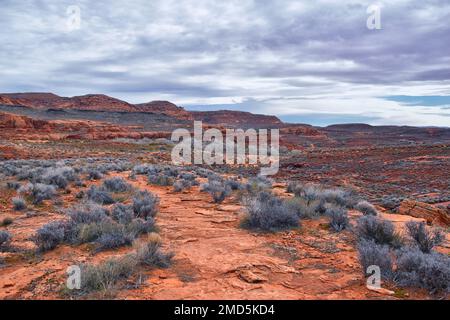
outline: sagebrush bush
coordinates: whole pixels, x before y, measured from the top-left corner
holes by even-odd
[[[22,210],[26,209],[27,206],[25,200],[21,197],[15,197],[11,199],[13,200],[12,201],[14,210],[18,211],[22,211]]]
[[[132,186],[128,183],[126,182],[124,178],[120,177],[115,177],[108,179],[104,180],[103,185],[103,186],[107,191],[114,192],[125,192],[131,190]]]
[[[109,211],[101,206],[94,203],[86,203],[81,205],[72,207],[67,213],[71,220],[76,224],[84,224],[97,223],[102,221],[108,218]]]
[[[174,178],[175,177],[166,175],[163,173],[160,173],[156,174],[149,174],[148,177],[148,183],[151,184],[162,186],[170,186],[174,184]]]
[[[99,204],[105,205],[112,204],[115,202],[110,193],[102,187],[92,186],[88,189],[88,190],[86,194],[88,199]]]
[[[409,236],[415,243],[422,252],[426,253],[430,253],[434,246],[441,244],[445,239],[445,235],[441,232],[437,230],[430,231],[426,229],[426,226],[424,222],[408,221],[406,225],[407,232]]]
[[[18,182],[14,181],[9,181],[11,182],[7,182],[7,188],[13,190],[18,190],[21,186],[22,185]]]
[[[121,279],[125,279],[132,275],[136,267],[136,263],[132,256],[127,256],[119,258],[111,258],[97,265],[90,265],[86,264],[81,266],[81,289],[84,293],[95,291],[107,291],[113,288]]]
[[[49,185],[38,183],[35,184],[29,183],[19,188],[18,192],[21,194],[24,194],[28,196],[32,199],[33,204],[41,204],[43,200],[49,200],[56,196],[57,193],[55,187],[51,185]]]
[[[393,273],[393,263],[389,246],[376,244],[374,241],[363,240],[359,242],[357,247],[359,256],[359,260],[363,269],[364,276],[367,276],[367,267],[374,265],[379,267],[381,274],[384,279],[388,280],[392,279]]]
[[[264,231],[276,231],[299,227],[299,219],[295,210],[288,202],[267,192],[261,192],[255,197],[247,198],[245,201],[246,215],[241,224],[244,228],[261,230]]]
[[[399,233],[395,231],[394,226],[392,222],[378,218],[374,216],[363,216],[358,219],[357,228],[357,234],[360,239],[371,240],[378,244],[384,245],[388,245],[395,248],[400,248],[403,244],[403,239]]]
[[[419,249],[414,247],[407,247],[398,251],[397,266],[395,274],[395,280],[399,286],[424,288],[433,294],[442,293],[447,295],[450,291],[449,287],[450,281],[450,258],[446,255],[434,252],[426,254]]]
[[[365,215],[371,215],[375,216],[377,215],[377,211],[373,205],[366,201],[360,201],[356,204],[355,209],[359,211]]]
[[[135,237],[135,235],[127,233],[124,226],[113,222],[112,223],[102,222],[100,225],[100,233],[99,237],[95,240],[97,244],[97,250],[99,251],[111,249],[116,248],[127,245],[131,245]]]
[[[231,189],[226,185],[222,182],[217,180],[212,180],[203,186],[203,190],[210,194],[213,199],[214,203],[219,203],[223,202],[225,198],[231,194]]]
[[[159,198],[154,194],[147,191],[138,191],[133,198],[133,210],[136,217],[144,219],[151,218],[155,217],[159,209]]]
[[[336,231],[334,232],[339,232],[349,227],[349,221],[346,208],[335,206],[329,206],[326,210],[325,214],[329,217],[330,221],[329,224],[332,230]]]
[[[63,242],[65,238],[65,234],[67,225],[65,221],[55,221],[47,224],[38,229],[35,236],[33,237],[33,241],[37,246],[40,251],[47,251],[55,248],[59,244]]]
[[[114,206],[111,211],[111,217],[116,221],[122,224],[127,224],[131,222],[134,217],[133,208],[129,205],[120,204],[120,203],[115,205]]]
[[[98,180],[102,179],[103,175],[99,170],[95,169],[91,168],[93,169],[88,169],[88,173],[87,178],[89,180]]]
[[[0,223],[0,226],[7,226],[12,224],[13,223],[13,219],[9,217],[5,217]]]
[[[161,250],[161,242],[156,239],[154,239],[147,242],[148,243],[138,244],[137,246],[135,255],[138,263],[145,266],[154,268],[157,267],[162,268],[166,268],[170,266],[172,259],[174,255],[173,253],[163,253]]]
[[[1,246],[5,245],[9,243],[11,239],[12,238],[10,233],[8,231],[0,230],[0,246]]]
[[[70,167],[64,166],[65,167],[49,168],[45,170],[39,181],[50,185],[54,185],[61,189],[65,189],[70,181],[74,181],[77,177],[74,170]]]
[[[304,198],[295,197],[287,200],[290,205],[296,210],[297,216],[301,219],[310,219],[318,217],[323,215],[326,211],[326,205],[325,201],[321,200],[306,201]]]
[[[228,187],[232,190],[239,190],[243,189],[243,185],[238,181],[231,179],[229,179],[225,181],[225,185]]]

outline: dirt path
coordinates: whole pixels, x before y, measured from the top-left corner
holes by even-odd
[[[325,298],[365,298],[367,290],[363,287],[353,248],[324,234],[323,243],[317,240],[313,226],[274,235],[252,233],[238,227],[241,208],[231,198],[219,205],[213,204],[208,194],[198,192],[198,188],[194,188],[186,193],[174,193],[169,189],[147,186],[143,180],[136,183],[142,189],[146,189],[159,195],[161,199],[161,206],[157,221],[165,248],[175,253],[175,263],[170,269],[152,271],[146,286],[133,290],[122,291],[119,297],[154,299],[302,299]]]

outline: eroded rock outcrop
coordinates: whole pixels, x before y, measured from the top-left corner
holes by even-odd
[[[430,204],[425,203],[417,201],[407,199],[402,202],[398,210],[398,214],[408,215],[413,217],[426,219],[427,223],[448,226],[450,225],[450,215],[443,209],[438,208]]]

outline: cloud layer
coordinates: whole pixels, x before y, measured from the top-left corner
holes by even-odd
[[[278,115],[285,120],[318,124],[362,121],[374,124],[401,124],[450,126],[448,99],[450,95],[450,3],[446,0],[401,0],[380,2],[382,30],[370,30],[366,27],[367,9],[373,1],[300,1],[296,0],[276,1],[185,1],[181,0],[123,1],[20,1],[2,0],[0,67],[0,87],[2,92],[31,91],[49,91],[68,96],[90,93],[104,93],[135,103],[158,99],[167,99],[190,108],[211,109],[226,108]],[[66,10],[70,5],[78,5],[81,15],[80,29],[70,30],[67,25],[69,17]],[[418,96],[413,105],[401,96]],[[430,105],[427,96],[445,96],[437,99]]]

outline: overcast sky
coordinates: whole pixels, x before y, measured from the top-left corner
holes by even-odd
[[[33,0],[26,1],[0,0],[0,92],[44,91],[69,96],[91,93],[102,93],[134,103],[166,99],[190,109],[212,110],[217,109],[235,109],[276,115],[288,122],[301,122],[321,125],[350,122],[364,122],[372,124],[394,124],[450,126],[450,0],[333,1],[323,0],[249,1],[245,0],[209,1],[196,0],[90,1]],[[367,7],[377,3],[381,9],[381,29],[369,30],[365,24],[368,18]],[[71,4],[80,7],[80,28],[76,28],[73,12],[67,9]]]

